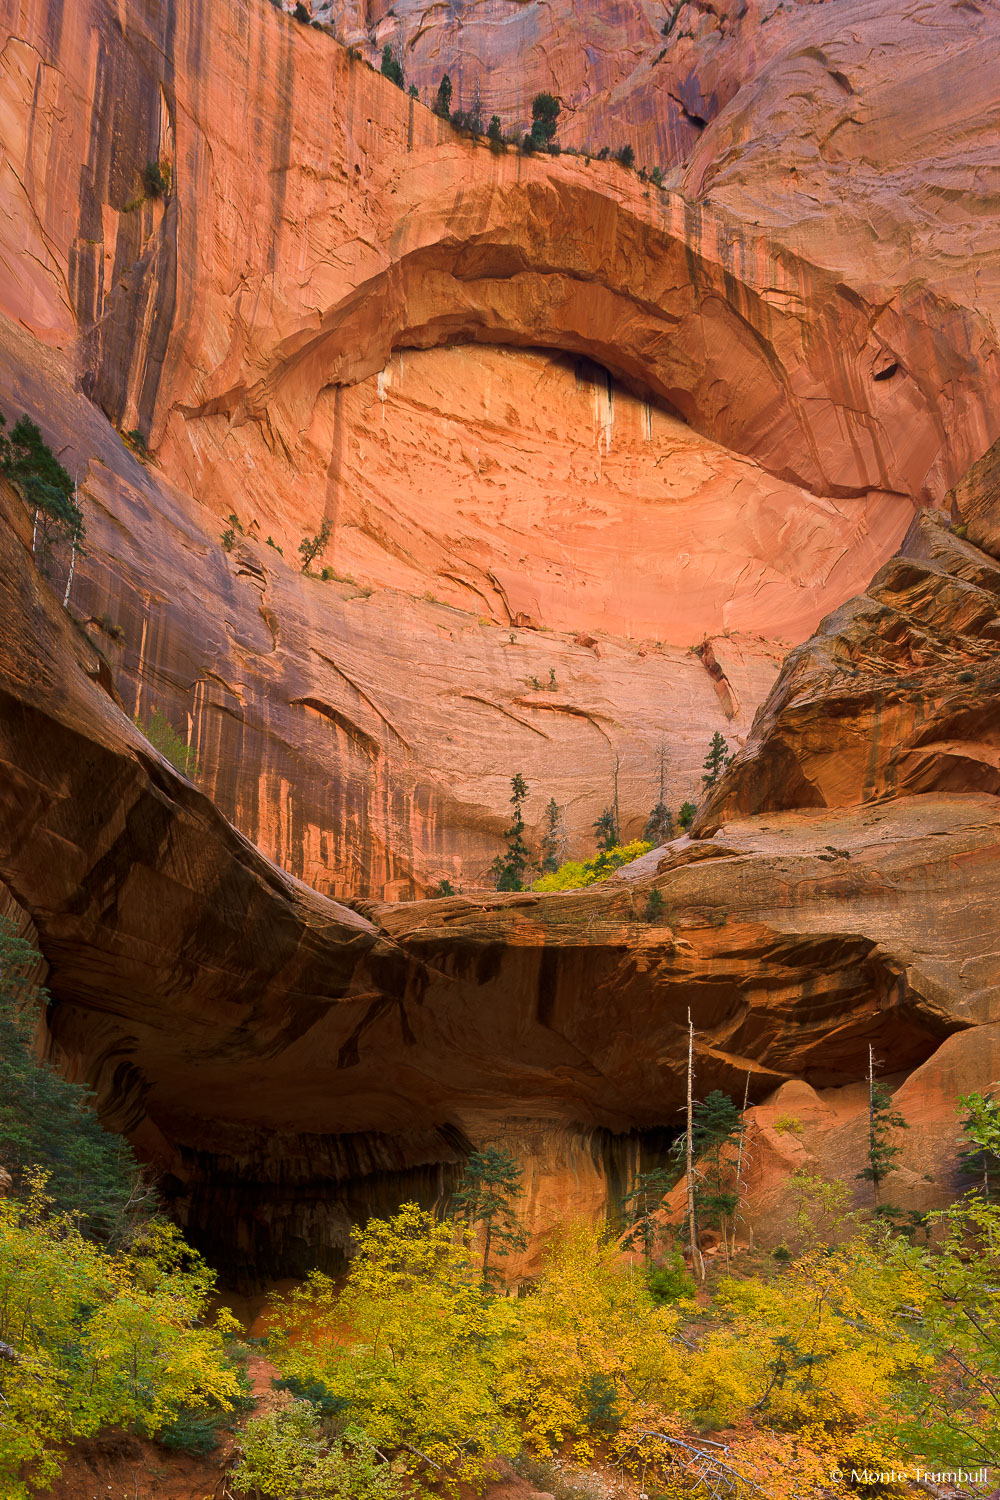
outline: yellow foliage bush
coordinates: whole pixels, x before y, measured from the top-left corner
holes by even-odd
[[[355,1421],[378,1447],[393,1448],[417,1486],[426,1477],[479,1484],[492,1473],[498,1456],[512,1457],[521,1445],[516,1427],[497,1400],[498,1372],[514,1322],[508,1301],[487,1296],[468,1247],[456,1238],[453,1224],[437,1222],[414,1204],[408,1204],[390,1221],[374,1220],[361,1232],[345,1289],[339,1295],[330,1279],[315,1272],[302,1287],[272,1302],[272,1350],[282,1374],[307,1383],[319,1380],[333,1396],[344,1398]],[[330,1334],[347,1326],[350,1338]]]
[[[17,1500],[53,1480],[59,1471],[62,1443],[112,1424],[154,1435],[183,1408],[202,1405],[227,1411],[238,1390],[237,1375],[225,1356],[224,1337],[229,1325],[206,1326],[203,1321],[213,1278],[203,1263],[184,1248],[178,1231],[164,1224],[153,1224],[127,1252],[112,1254],[82,1236],[73,1217],[50,1217],[41,1186],[27,1204],[0,1199],[0,1439],[0,1479],[4,1496]]]
[[[537,892],[548,892],[579,888],[606,880],[618,869],[652,850],[653,844],[639,840],[634,840],[626,845],[614,847],[597,855],[592,861],[567,861],[556,871],[542,876],[533,883],[531,889]]]
[[[535,1293],[517,1302],[517,1336],[507,1342],[501,1389],[502,1404],[515,1414],[525,1438],[539,1455],[550,1456],[568,1438],[576,1439],[575,1456],[582,1461],[593,1455],[593,1445],[632,1425],[640,1414],[676,1404],[685,1384],[680,1346],[672,1339],[681,1317],[678,1308],[655,1305],[639,1267],[621,1267],[619,1250],[594,1227],[579,1225],[570,1228],[550,1252]]]

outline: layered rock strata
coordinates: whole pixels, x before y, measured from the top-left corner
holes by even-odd
[[[613,163],[525,158],[470,143],[321,33],[264,4],[118,10],[101,0],[54,12],[38,0],[3,0],[0,119],[4,120],[0,404],[35,415],[79,480],[92,540],[78,571],[74,605],[107,650],[130,713],[163,712],[194,750],[201,784],[247,835],[288,870],[331,894],[410,895],[483,880],[506,823],[509,775],[527,774],[533,831],[550,795],[565,809],[568,854],[587,852],[592,822],[617,789],[628,833],[638,832],[656,795],[661,745],[675,805],[698,789],[703,748],[716,728],[739,744],[783,650],[861,583],[902,538],[915,502],[938,501],[988,441],[995,358],[996,254],[979,228],[996,124],[977,92],[988,66],[954,86],[970,48],[993,46],[986,11],[922,15],[901,0],[889,12],[852,0],[849,40],[843,7],[804,6],[769,21],[703,9],[698,57],[715,46],[704,27],[754,35],[755,64],[700,138],[680,190],[662,194]],[[297,546],[328,523],[327,586],[297,575]],[[93,404],[156,451],[157,465],[142,467],[71,389],[77,381]]]

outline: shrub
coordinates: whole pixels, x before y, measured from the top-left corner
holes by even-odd
[[[690,829],[697,811],[697,807],[689,801],[685,801],[679,809],[677,822],[682,831],[686,831]]]
[[[47,1208],[53,1212],[76,1214],[78,1230],[98,1240],[117,1243],[134,1229],[142,1209],[152,1207],[152,1194],[142,1181],[139,1168],[127,1141],[104,1130],[95,1112],[93,1095],[85,1088],[62,1078],[51,1065],[34,1055],[35,1016],[48,1002],[48,993],[31,978],[42,961],[37,951],[19,936],[7,918],[0,918],[0,1161],[12,1175],[14,1194],[27,1200],[37,1173],[45,1173]]]
[[[532,105],[532,125],[530,135],[531,149],[545,149],[554,143],[561,106],[558,100],[552,93],[543,92],[535,96]]]
[[[623,167],[630,170],[634,168],[635,162],[635,155],[634,148],[629,144],[625,144],[615,153],[616,159]]]
[[[307,536],[303,538],[298,547],[299,554],[302,559],[302,572],[306,573],[314,560],[323,553],[330,537],[332,527],[332,523],[329,518],[325,518],[318,533],[311,537]]]
[[[487,130],[487,136],[492,150],[499,152],[503,146],[502,124],[499,116],[495,114],[491,117]]]
[[[0,1490],[8,1500],[20,1500],[51,1483],[60,1471],[60,1444],[112,1425],[153,1436],[174,1422],[182,1410],[224,1415],[238,1391],[237,1377],[225,1356],[224,1334],[233,1326],[229,1315],[221,1315],[216,1327],[204,1325],[213,1279],[199,1258],[187,1251],[174,1227],[157,1223],[126,1252],[113,1254],[86,1240],[71,1217],[53,1214],[41,1188],[26,1203],[0,1199],[0,1342],[8,1351],[3,1362],[3,1406],[0,1421]]]
[[[358,1424],[381,1450],[396,1454],[399,1468],[415,1480],[431,1466],[436,1479],[446,1477],[477,1485],[489,1477],[499,1456],[512,1457],[520,1445],[516,1427],[500,1408],[496,1365],[502,1351],[507,1320],[502,1307],[495,1308],[468,1247],[455,1241],[453,1224],[439,1222],[413,1204],[407,1204],[389,1221],[372,1220],[357,1236],[357,1247],[342,1294],[326,1276],[314,1272],[300,1288],[271,1302],[272,1356],[285,1378],[320,1381],[332,1394],[346,1399]],[[355,1331],[356,1343],[331,1341],[329,1327],[346,1322]]]
[[[370,1438],[358,1429],[349,1427],[343,1436],[332,1436],[323,1424],[314,1405],[298,1399],[290,1406],[249,1421],[239,1439],[240,1456],[233,1476],[239,1490],[279,1500],[327,1500],[335,1495],[340,1500],[388,1500],[401,1492],[400,1473],[383,1458]]]
[[[659,919],[665,909],[665,902],[661,892],[654,888],[648,895],[645,911],[645,918],[647,922],[654,923]]]
[[[789,1115],[781,1115],[774,1122],[772,1127],[778,1134],[788,1133],[792,1133],[797,1135],[802,1133],[803,1127],[802,1122],[796,1117]]]
[[[226,552],[231,552],[235,542],[235,533],[233,529],[229,528],[222,533],[221,538],[221,545]]]
[[[383,48],[381,66],[381,73],[402,90],[405,86],[405,78],[401,63],[393,56],[393,49],[391,43],[386,43]]]
[[[534,882],[531,889],[540,892],[575,889],[605,880],[617,869],[647,853],[653,846],[641,840],[635,840],[624,846],[615,846],[600,853],[593,859],[585,862],[567,861],[556,872],[544,875]]]
[[[297,0],[293,13],[296,20],[302,23],[310,23],[312,19],[311,13],[308,7],[301,0]]]
[[[82,548],[85,531],[82,514],[76,499],[74,482],[65,468],[60,464],[44,439],[38,426],[25,415],[18,419],[7,437],[5,415],[0,411],[0,473],[18,486],[28,507],[35,512],[35,526],[39,558],[43,563],[55,541],[68,541],[73,547]]]
[[[148,721],[144,723],[138,715],[134,721],[151,745],[183,775],[193,780],[200,773],[194,751],[173,729],[169,722],[155,707]]]
[[[142,172],[142,181],[144,190],[147,196],[154,199],[158,199],[168,195],[170,188],[172,174],[170,164],[165,161],[148,161]]]
[[[681,1254],[675,1253],[669,1260],[650,1268],[647,1273],[647,1285],[654,1301],[658,1304],[668,1304],[695,1299],[696,1287]]]

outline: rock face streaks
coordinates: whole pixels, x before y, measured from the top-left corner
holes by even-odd
[[[34,925],[52,976],[48,1044],[163,1172],[178,1216],[220,1262],[264,1275],[342,1254],[351,1217],[406,1196],[437,1197],[472,1143],[505,1138],[529,1165],[531,1226],[542,1232],[570,1206],[589,1211],[675,1128],[688,1005],[698,1026],[702,1087],[851,1089],[873,1045],[916,1080],[944,1053],[971,1084],[964,1034],[995,1029],[997,900],[996,565],[993,455],[962,478],[996,436],[998,249],[995,239],[997,3],[947,7],[854,0],[766,15],[754,6],[682,5],[660,59],[659,12],[596,6],[587,24],[604,35],[592,106],[567,108],[567,140],[614,128],[632,99],[643,139],[678,165],[663,193],[612,162],[494,153],[459,136],[323,34],[265,3],[0,0],[0,405],[35,416],[79,482],[89,533],[67,616],[58,608],[68,560],[56,555],[49,585],[32,568],[30,517],[6,489],[0,531],[0,881]],[[745,748],[704,810],[697,831],[607,887],[563,895],[379,903],[483,879],[507,823],[510,774],[528,777],[533,832],[551,795],[565,811],[567,854],[581,853],[616,781],[627,834],[637,834],[654,799],[662,745],[673,804],[697,791],[705,746],[715,728]],[[401,0],[397,17],[416,66],[436,67],[459,32],[449,20]],[[159,759],[130,721],[162,711],[196,754],[197,788]],[[327,581],[301,575],[296,548],[328,522]],[[499,61],[518,27],[542,24],[539,6],[488,17]],[[510,99],[521,110],[545,71],[542,30]],[[375,6],[358,19],[378,47],[390,18]],[[362,895],[365,916],[332,898]]]
[[[78,571],[77,604],[106,643],[129,711],[164,713],[196,750],[201,784],[265,853],[326,892],[398,896],[482,881],[504,826],[509,775],[519,768],[532,784],[531,827],[552,795],[565,810],[569,853],[584,853],[618,761],[626,830],[638,833],[654,797],[662,743],[675,805],[697,790],[704,747],[715,728],[739,744],[785,650],[868,577],[904,535],[915,502],[938,501],[990,439],[997,259],[981,221],[997,126],[965,64],[997,45],[992,10],[926,14],[851,1],[850,14],[812,5],[764,19],[718,8],[677,15],[671,55],[718,56],[723,32],[742,88],[683,85],[719,106],[674,190],[660,193],[613,163],[494,154],[463,139],[325,36],[264,3],[116,8],[97,0],[55,12],[39,0],[2,0],[0,119],[4,120],[0,402],[32,412],[80,476],[92,544]],[[135,430],[157,451],[158,467],[141,470],[66,387],[78,384],[121,430]],[[296,575],[298,542],[329,523],[327,587]],[[705,640],[733,690],[721,695],[686,652]],[[622,17],[596,7],[587,20],[614,40]],[[157,161],[170,182],[151,196],[143,173]],[[515,34],[491,17],[499,59]],[[928,129],[928,96],[948,128]],[[506,21],[542,24],[529,5]]]
[[[97,1088],[104,1112],[162,1170],[177,1217],[234,1274],[271,1274],[342,1256],[352,1217],[415,1193],[429,1201],[446,1189],[470,1143],[503,1138],[531,1162],[530,1226],[542,1234],[571,1205],[596,1211],[612,1178],[670,1131],[682,1100],[687,1007],[698,1026],[698,1086],[738,1091],[749,1071],[753,1099],[795,1078],[822,1089],[846,1086],[863,1074],[869,1042],[899,1070],[921,1065],[949,1035],[996,1022],[1000,978],[993,938],[1000,866],[1000,804],[995,796],[966,790],[901,797],[876,808],[786,813],[730,823],[710,841],[681,840],[609,885],[547,897],[530,893],[347,910],[283,875],[228,826],[203,795],[150,752],[115,702],[107,665],[64,615],[30,564],[30,531],[14,507],[3,530],[3,616],[14,623],[2,640],[0,879],[36,926],[55,1003],[45,1021],[53,1055]],[[651,921],[647,898],[655,887],[663,906]]]

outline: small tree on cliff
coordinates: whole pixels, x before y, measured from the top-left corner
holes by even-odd
[[[555,873],[559,868],[559,855],[561,824],[561,812],[554,798],[551,798],[545,810],[545,830],[541,843],[541,858],[539,869],[542,874]]]
[[[446,72],[441,78],[432,108],[435,114],[446,120],[451,120],[451,104],[453,93],[453,87],[449,76]]]
[[[984,1198],[997,1197],[1000,1192],[1000,1105],[993,1094],[973,1093],[959,1098],[959,1104],[965,1112],[961,1122],[963,1137],[963,1148],[959,1154],[959,1169],[962,1176],[972,1180],[972,1191],[981,1193]]]
[[[873,1048],[869,1044],[869,1130],[868,1165],[857,1174],[858,1178],[871,1182],[875,1204],[879,1204],[881,1184],[895,1168],[895,1162],[903,1148],[896,1144],[894,1138],[898,1130],[908,1128],[906,1121],[893,1104],[892,1093],[886,1085],[875,1081]]]
[[[735,1231],[735,1219],[739,1203],[737,1155],[745,1128],[743,1113],[728,1095],[715,1090],[693,1106],[693,1150],[699,1165],[699,1180],[696,1186],[696,1205],[701,1223],[719,1228],[728,1265],[730,1240]]]
[[[312,537],[304,537],[297,548],[302,560],[301,572],[306,573],[316,558],[322,555],[329,540],[331,532],[331,522],[329,518],[323,520],[319,533]]]
[[[703,783],[706,789],[714,787],[720,778],[723,771],[733,757],[728,752],[728,746],[727,742],[720,732],[716,731],[713,735],[707,755],[703,764],[705,773],[702,778]]]
[[[386,43],[383,48],[381,67],[382,74],[402,90],[405,86],[405,79],[403,69],[399,60],[395,57],[391,43]]]
[[[512,822],[505,835],[507,846],[506,853],[497,857],[492,868],[496,889],[502,891],[515,891],[524,889],[524,877],[530,863],[530,853],[524,841],[524,831],[523,806],[528,794],[528,788],[521,773],[516,773],[511,781],[512,794],[510,799],[513,810]]]
[[[33,552],[42,567],[56,542],[68,541],[74,553],[81,549],[85,530],[82,513],[76,498],[74,482],[67,470],[60,464],[46,443],[38,426],[26,416],[21,416],[7,436],[5,416],[0,411],[0,474],[17,484],[33,516]]]
[[[609,851],[620,844],[620,838],[614,807],[607,807],[593,825],[598,849],[605,852]]]
[[[528,1241],[527,1233],[520,1225],[512,1204],[521,1194],[522,1172],[514,1157],[495,1147],[488,1147],[469,1156],[463,1178],[453,1197],[453,1209],[456,1217],[464,1221],[470,1234],[483,1233],[482,1271],[484,1282],[490,1276],[490,1256],[504,1257],[513,1251],[524,1250]]]
[[[678,824],[682,831],[686,832],[691,826],[697,812],[697,806],[689,801],[685,801],[680,807],[677,820]]]
[[[555,139],[561,106],[558,99],[550,93],[542,92],[535,97],[532,104],[532,125],[530,135],[531,146],[535,149],[546,149]]]
[[[647,821],[643,836],[645,840],[656,847],[670,841],[674,836],[674,821],[671,813],[665,804],[665,747],[662,743],[660,747],[659,790],[658,802],[653,808]]]
[[[503,143],[502,123],[499,115],[495,114],[491,116],[487,130],[487,137],[490,143],[491,149],[497,152],[502,151]]]

